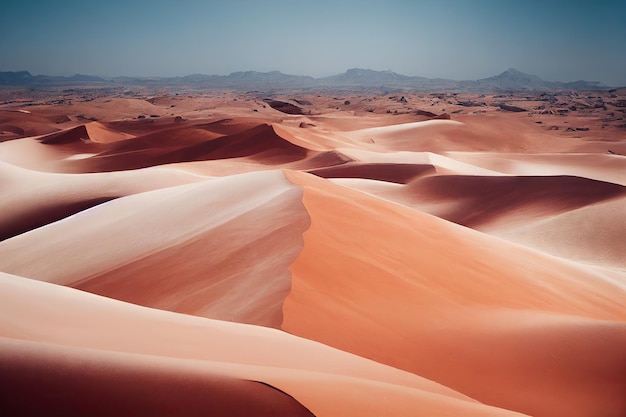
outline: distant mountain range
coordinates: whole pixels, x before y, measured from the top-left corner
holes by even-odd
[[[27,71],[18,71],[16,72],[0,72],[0,85],[34,85],[62,85],[76,83],[105,82],[109,81],[101,77],[77,74],[69,77],[59,76],[38,75],[34,76]]]
[[[545,81],[535,75],[527,74],[511,68],[496,76],[472,81],[459,81],[447,79],[408,76],[389,71],[376,71],[368,69],[352,68],[341,74],[320,78],[305,76],[284,74],[278,71],[266,72],[249,71],[232,73],[228,75],[213,75],[195,74],[182,77],[115,77],[107,78],[77,74],[70,77],[39,75],[34,76],[27,71],[9,72],[0,72],[0,85],[9,86],[59,86],[83,84],[165,86],[182,86],[244,90],[317,89],[343,89],[374,88],[429,91],[444,90],[493,92],[552,90],[605,90],[611,88],[601,83],[592,81],[558,82]]]

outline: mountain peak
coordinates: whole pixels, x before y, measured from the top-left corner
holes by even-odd
[[[510,67],[501,74],[499,75],[506,74],[526,74],[512,67]]]
[[[522,72],[514,68],[510,68],[495,77],[502,78],[515,79],[519,80],[524,79],[531,79],[536,81],[539,80],[543,81],[538,76]]]
[[[534,90],[549,87],[549,83],[541,79],[540,77],[522,72],[514,68],[510,68],[498,75],[479,80],[477,81],[483,85],[489,85],[496,88],[513,90],[520,89],[527,89]]]

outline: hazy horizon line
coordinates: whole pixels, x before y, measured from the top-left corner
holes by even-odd
[[[455,81],[459,82],[466,81],[475,81],[500,75],[510,70],[514,70],[530,76],[537,76],[543,81],[561,83],[567,83],[580,81],[601,83],[608,87],[618,87],[605,82],[601,80],[593,80],[581,78],[573,80],[552,80],[544,78],[539,75],[523,71],[511,66],[497,73],[481,78],[470,79],[470,78],[461,79],[440,77],[439,76],[414,75],[397,72],[391,69],[376,69],[354,66],[346,69],[342,72],[333,73],[329,75],[315,76],[308,74],[300,74],[288,72],[284,72],[279,69],[267,70],[267,71],[251,69],[239,70],[223,73],[193,72],[182,75],[135,75],[121,74],[115,75],[77,72],[65,75],[45,73],[34,73],[27,69],[13,70],[0,70],[0,72],[11,72],[15,73],[22,72],[27,72],[32,76],[67,77],[78,76],[91,76],[105,78],[118,78],[122,77],[131,78],[182,78],[195,75],[212,76],[228,76],[239,73],[258,73],[262,74],[277,73],[289,76],[309,77],[317,80],[344,74],[351,70],[363,70],[377,72],[387,72],[409,77],[418,77],[430,79],[437,79]]]

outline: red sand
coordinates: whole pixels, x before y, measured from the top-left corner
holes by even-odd
[[[289,115],[268,107],[258,93],[206,92],[176,96],[158,94],[140,98],[100,97],[83,103],[49,105],[34,101],[22,112],[18,101],[0,106],[0,376],[0,415],[192,415],[397,416],[418,415],[457,416],[622,417],[626,414],[626,167],[624,132],[600,108],[563,116],[535,112],[506,114],[491,105],[503,99],[483,96],[486,106],[471,108],[453,104],[459,98],[407,93],[405,103],[368,93],[343,97],[312,94],[300,96],[304,115]],[[428,120],[423,110],[452,114],[452,120]],[[513,104],[532,108],[532,102],[516,96]],[[294,102],[294,96],[275,97],[277,101]]]

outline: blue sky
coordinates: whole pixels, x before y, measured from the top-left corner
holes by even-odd
[[[34,74],[69,75],[76,73],[110,76],[118,75],[171,76],[196,73],[223,74],[241,70],[278,71],[319,77],[336,74],[353,67],[390,70],[404,74],[457,79],[477,79],[497,74],[511,67],[552,81],[597,80],[613,86],[626,86],[626,1],[497,0],[311,1],[193,1],[138,1],[2,0],[0,4],[0,70],[27,70]]]

